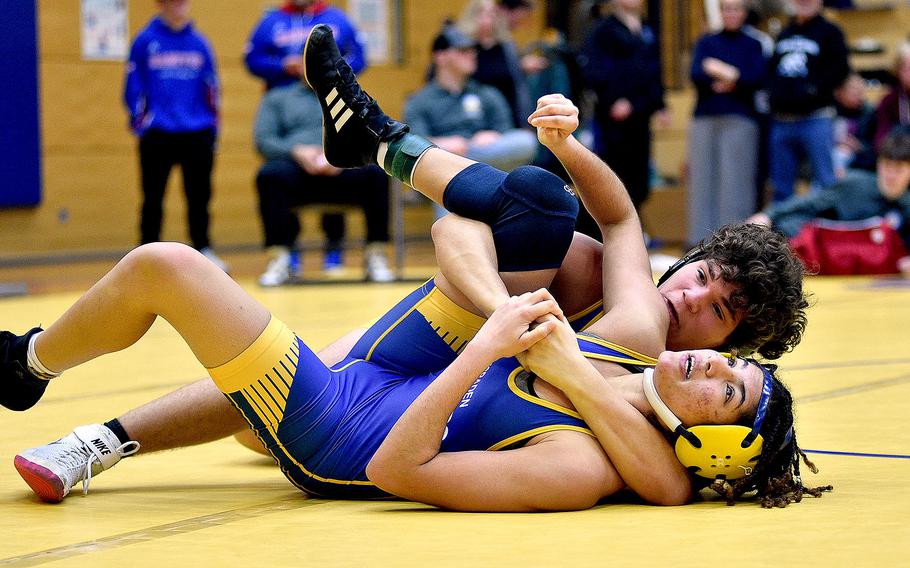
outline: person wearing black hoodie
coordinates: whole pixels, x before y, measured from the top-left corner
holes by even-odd
[[[780,34],[771,62],[769,87],[772,118],[770,137],[770,176],[774,189],[774,201],[779,202],[793,194],[801,156],[806,154],[812,166],[813,186],[819,188],[829,187],[835,180],[832,152],[834,143],[833,120],[835,115],[834,92],[848,76],[850,69],[847,57],[848,52],[843,33],[840,28],[822,16],[822,0],[792,0],[794,18]]]

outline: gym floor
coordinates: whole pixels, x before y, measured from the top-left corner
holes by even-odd
[[[310,499],[293,488],[270,461],[228,440],[197,447],[128,459],[93,480],[87,497],[78,488],[60,505],[40,503],[18,476],[11,463],[16,452],[61,437],[77,425],[103,421],[206,375],[174,330],[160,320],[137,345],[67,372],[28,413],[0,412],[0,511],[0,566],[112,566],[209,565],[334,566],[476,566],[729,565],[906,566],[910,526],[910,368],[906,327],[910,317],[910,285],[887,278],[812,278],[807,282],[815,297],[806,338],[796,351],[781,360],[781,374],[796,396],[798,439],[821,470],[818,475],[804,474],[806,485],[833,484],[835,492],[782,509],[764,510],[749,501],[729,507],[709,495],[692,505],[665,508],[618,500],[584,512],[541,514],[469,514],[448,512],[409,502],[350,502]],[[260,259],[227,258],[239,268],[235,275],[247,290],[317,348],[385,311],[416,284],[291,286],[267,291],[254,285]],[[0,299],[1,328],[19,330],[54,321],[110,264],[97,264],[0,272],[0,281],[18,280],[29,285],[30,295]],[[431,258],[420,272],[432,273]]]

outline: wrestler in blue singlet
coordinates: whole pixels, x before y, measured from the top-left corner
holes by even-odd
[[[490,225],[496,249],[499,270],[503,272],[520,272],[559,268],[574,237],[574,220],[579,206],[574,194],[561,179],[539,168],[521,167],[508,174],[485,164],[475,163],[456,175],[449,183],[444,193],[444,201],[449,210]],[[431,280],[411,293],[371,326],[350,352],[349,356],[374,362],[387,369],[410,375],[429,373],[446,367],[480,328],[484,319],[459,307],[441,293]],[[575,330],[585,329],[602,314],[601,305],[595,305],[569,318]]]
[[[211,372],[214,380],[242,413],[292,483],[310,494],[330,498],[381,498],[389,496],[366,479],[365,467],[400,415],[441,372],[407,376],[366,361],[348,358],[329,370],[309,348],[275,319],[266,331],[239,359]],[[577,413],[535,396],[533,389],[534,376],[524,371],[515,358],[497,360],[469,388],[450,419],[441,445],[441,452],[507,449],[520,446],[536,435],[553,430],[574,430],[591,434]],[[585,354],[627,365],[650,366],[655,361],[593,337],[578,337]]]
[[[477,333],[485,319],[459,307],[436,287],[431,279],[399,302],[368,329],[351,350],[349,357],[373,362],[386,369],[408,375],[428,373],[448,366],[467,343]],[[602,301],[585,310],[567,317],[573,330],[580,331],[588,327],[603,315]]]

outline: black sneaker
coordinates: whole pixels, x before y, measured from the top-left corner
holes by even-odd
[[[42,329],[38,327],[29,330],[25,335],[19,336],[7,331],[0,332],[0,404],[11,410],[22,411],[32,407],[42,396],[49,382],[35,377],[27,368],[26,356],[29,339]]]
[[[378,143],[392,141],[409,131],[409,126],[392,119],[382,112],[375,100],[362,90],[351,68],[340,54],[329,26],[321,24],[312,28],[304,48],[304,80],[316,94],[323,112],[323,143],[325,156],[333,166],[341,168],[356,168],[376,163]]]

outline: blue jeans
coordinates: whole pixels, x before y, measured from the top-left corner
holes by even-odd
[[[774,203],[780,202],[792,196],[801,160],[804,156],[809,159],[813,176],[812,183],[815,188],[827,188],[836,181],[832,155],[834,144],[833,120],[828,117],[814,117],[793,121],[773,120],[770,131],[769,172],[774,191]]]

